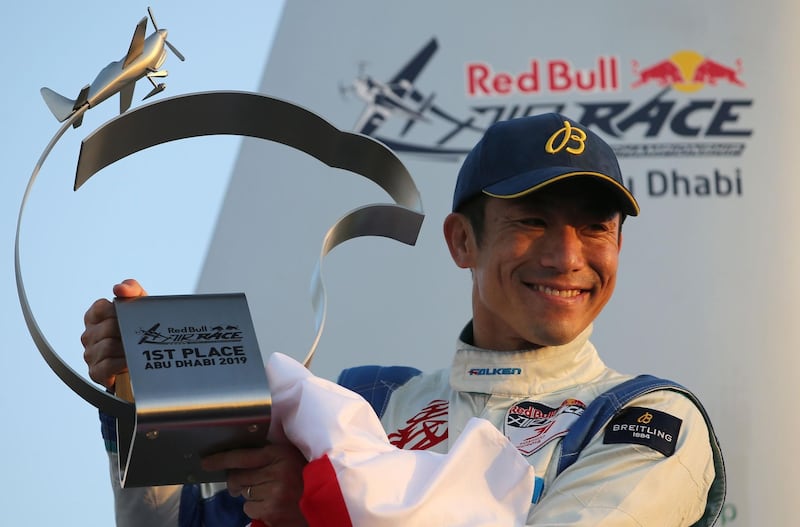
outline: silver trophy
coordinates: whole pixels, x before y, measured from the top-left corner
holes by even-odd
[[[20,206],[15,243],[15,270],[18,295],[27,327],[40,353],[60,379],[86,401],[116,419],[122,487],[224,481],[224,474],[202,471],[200,458],[225,449],[264,445],[270,421],[271,397],[245,294],[189,295],[135,298],[115,301],[129,372],[129,385],[119,379],[116,395],[105,392],[71,369],[47,342],[31,311],[22,278],[19,245],[23,214],[36,177],[53,147],[70,127],[79,127],[86,111],[119,92],[121,113],[82,140],[74,186],[75,191],[103,168],[127,156],[161,143],[192,137],[221,134],[247,136],[281,143],[305,152],[329,166],[350,171],[376,182],[394,202],[371,204],[350,211],[328,230],[323,240],[319,258],[311,278],[311,300],[315,318],[316,335],[303,363],[310,365],[325,324],[326,299],[321,270],[322,261],[335,246],[359,236],[385,236],[410,245],[415,244],[424,217],[419,192],[406,168],[389,148],[368,136],[341,131],[313,113],[286,101],[248,92],[211,92],[183,95],[149,103],[129,111],[136,81],[146,77],[154,86],[145,99],[163,91],[166,85],[154,83],[153,78],[167,76],[161,68],[166,56],[165,46],[183,61],[183,56],[166,40],[167,30],[158,28],[150,12],[156,31],[145,38],[147,18],[138,22],[127,54],[119,61],[108,64],[74,101],[44,87],[41,94],[57,119],[63,123],[42,153],[32,173]]]

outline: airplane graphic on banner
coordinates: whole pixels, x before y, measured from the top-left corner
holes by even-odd
[[[470,148],[448,148],[443,146],[453,137],[462,130],[470,130],[481,134],[485,128],[474,125],[474,118],[461,120],[446,112],[434,103],[435,93],[425,94],[416,88],[415,83],[418,77],[438,48],[438,41],[432,37],[388,82],[382,82],[369,75],[362,74],[354,79],[350,89],[367,104],[353,130],[376,138],[397,152],[442,156],[449,158],[457,158],[466,154]],[[431,146],[410,143],[378,135],[377,130],[391,116],[405,117],[406,122],[398,136],[403,139],[417,122],[431,123],[434,116],[456,126]],[[343,88],[343,93],[349,89]]]

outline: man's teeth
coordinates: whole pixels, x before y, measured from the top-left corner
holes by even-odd
[[[564,298],[568,298],[577,296],[581,294],[581,289],[573,289],[561,290],[539,285],[534,285],[533,288],[537,291],[542,292],[545,294]]]

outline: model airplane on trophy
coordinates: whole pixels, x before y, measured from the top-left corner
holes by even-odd
[[[153,86],[152,90],[145,96],[143,100],[158,94],[166,88],[165,82],[157,84],[152,78],[162,78],[168,75],[167,70],[159,70],[166,58],[165,44],[182,62],[185,58],[167,39],[167,29],[159,29],[149,6],[147,10],[155,30],[149,37],[145,38],[147,17],[143,17],[136,26],[128,52],[121,60],[113,62],[104,67],[91,84],[83,87],[75,100],[65,97],[46,87],[41,88],[41,93],[47,105],[59,122],[65,121],[79,108],[86,104],[90,109],[118,92],[120,96],[120,113],[124,113],[131,105],[135,84],[139,79],[146,77]],[[74,129],[81,125],[82,116],[73,123]]]

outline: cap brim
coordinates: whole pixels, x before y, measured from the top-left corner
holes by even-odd
[[[567,167],[550,167],[525,173],[504,180],[484,188],[482,192],[495,198],[510,199],[527,195],[551,184],[573,177],[594,177],[607,184],[611,190],[615,191],[620,199],[621,212],[630,216],[637,216],[639,212],[639,206],[633,195],[622,185],[617,181],[609,176],[598,172],[584,171],[577,171],[573,168]]]

